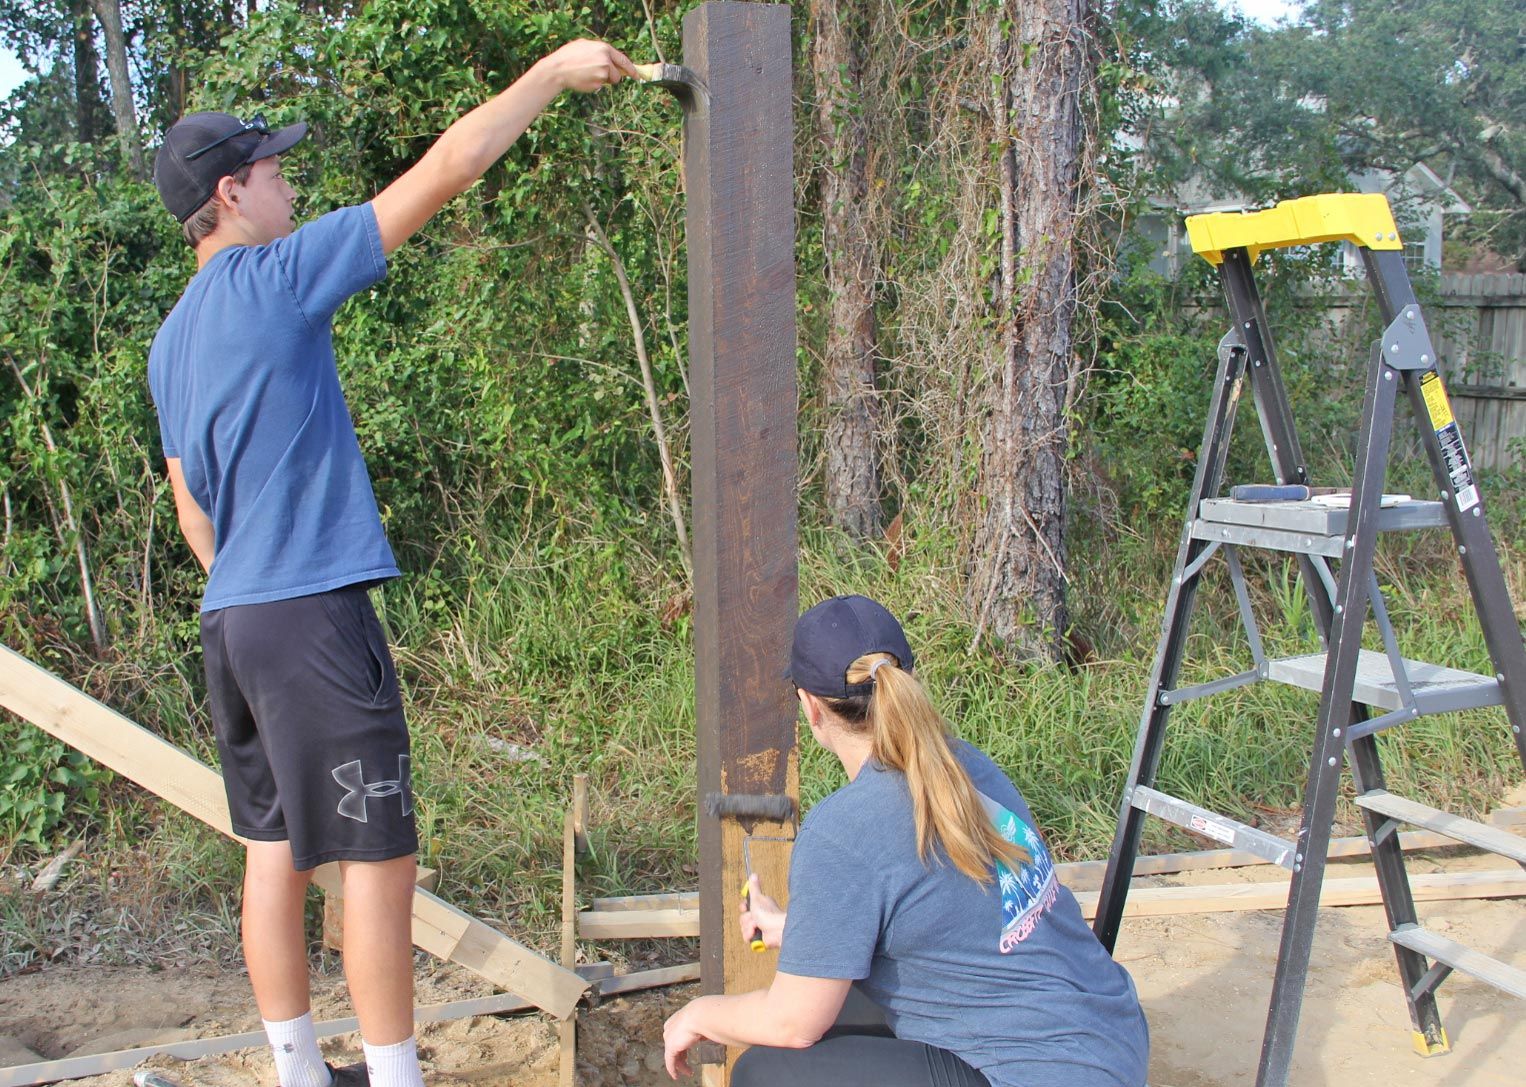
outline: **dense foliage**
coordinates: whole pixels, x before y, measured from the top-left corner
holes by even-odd
[[[665,95],[626,84],[591,99],[562,98],[482,181],[394,256],[386,281],[342,309],[335,331],[343,381],[405,579],[384,594],[416,726],[421,826],[430,858],[451,857],[465,889],[527,924],[559,839],[558,803],[575,768],[624,805],[620,840],[598,862],[610,890],[680,879],[692,769],[687,583],[613,259],[628,277],[684,488],[687,403],[679,116]],[[1109,666],[1021,671],[970,649],[955,560],[969,513],[968,353],[995,333],[988,293],[1000,235],[969,163],[988,156],[964,89],[981,74],[966,63],[970,4],[877,2],[874,17],[900,34],[875,38],[871,186],[881,204],[880,339],[886,517],[900,513],[892,546],[855,547],[821,528],[819,353],[825,304],[817,150],[804,130],[813,88],[802,65],[798,185],[805,595],[853,587],[886,595],[928,643],[925,669],[958,718],[1014,768],[1063,852],[1082,852],[1107,839],[1183,498],[1192,474],[1222,318],[1206,264],[1165,280],[1127,239],[1149,199],[1204,171],[1256,201],[1340,185],[1342,169],[1394,162],[1398,104],[1367,98],[1347,62],[1325,61],[1325,112],[1259,90],[1327,46],[1306,30],[1260,31],[1197,0],[1107,4],[1091,137],[1107,150],[1087,187],[1086,307],[1078,348],[1090,368],[1073,406],[1076,631]],[[201,576],[178,535],[144,374],[148,343],[194,267],[191,253],[112,137],[106,76],[76,78],[82,5],[31,0],[5,6],[0,33],[40,73],[0,107],[0,641],[46,664],[166,737],[208,757],[195,619]],[[641,58],[678,55],[683,2],[561,4],[540,0],[387,0],[229,5],[127,0],[137,109],[150,155],[165,124],[187,108],[309,120],[314,133],[290,158],[304,218],[372,196],[453,120],[571,35],[601,35]],[[0,721],[0,855],[45,847],[92,824],[158,833],[169,852],[183,826],[50,740],[8,718]],[[1362,350],[1332,343],[1305,288],[1324,264],[1318,256],[1267,261],[1269,302],[1310,443],[1336,462],[1347,449]],[[1234,728],[1202,727],[1193,754],[1166,767],[1178,779],[1211,777],[1223,808],[1291,804],[1297,789],[1295,711],[1247,695]],[[1518,59],[1480,45],[1477,63],[1505,112],[1487,146],[1519,163]],[[1376,5],[1315,5],[1334,50]],[[1506,761],[1504,744],[1481,751],[1460,791],[1489,787]],[[1510,247],[1520,216],[1500,197],[1490,243]],[[1361,113],[1369,142],[1355,146],[1329,122]],[[1250,478],[1260,462],[1254,425],[1235,465]],[[1429,118],[1466,137],[1463,101]],[[1460,165],[1456,177],[1487,204],[1488,178]],[[1397,5],[1448,27],[1442,3]],[[831,775],[809,762],[807,794],[820,795]],[[1247,71],[1246,59],[1284,56],[1289,64]],[[1512,4],[1468,4],[1493,21]],[[1449,753],[1450,731],[1426,741]]]

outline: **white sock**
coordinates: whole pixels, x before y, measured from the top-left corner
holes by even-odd
[[[278,1022],[261,1020],[269,1039],[281,1087],[328,1087],[331,1079],[319,1049],[311,1014],[307,1013],[294,1019]]]
[[[424,1087],[416,1050],[416,1038],[411,1036],[403,1041],[385,1046],[375,1046],[363,1042],[363,1050],[371,1087]]]

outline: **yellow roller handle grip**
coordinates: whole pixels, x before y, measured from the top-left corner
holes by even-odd
[[[761,952],[768,950],[761,934],[761,929],[755,928],[749,942],[750,949],[754,952]],[[750,905],[750,876],[748,881],[744,883],[741,892],[744,905]]]

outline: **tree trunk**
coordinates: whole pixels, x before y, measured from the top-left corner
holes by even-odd
[[[90,0],[103,29],[107,50],[107,65],[111,88],[111,98],[117,133],[132,175],[140,180],[147,177],[140,134],[138,129],[128,64],[127,45],[122,26],[120,0]]]
[[[75,91],[75,134],[78,142],[87,144],[95,142],[103,132],[104,106],[99,79],[100,58],[95,45],[95,23],[88,0],[72,0],[71,11],[73,22],[73,60]]]
[[[1001,246],[996,304],[1001,349],[983,384],[982,454],[977,477],[978,519],[969,562],[968,602],[975,617],[976,642],[988,635],[1019,656],[1060,660],[1067,635],[1065,458],[1068,444],[1067,413],[1074,374],[1072,323],[1076,306],[1075,233],[1084,146],[1082,95],[1091,75],[1090,0],[1008,0],[989,16],[992,115],[998,148]]]
[[[831,521],[857,539],[870,539],[881,534],[880,479],[876,445],[880,409],[875,385],[876,323],[875,305],[876,259],[870,228],[866,103],[862,89],[871,0],[812,0],[810,11],[812,27],[812,64],[817,95],[816,136],[822,148],[821,199],[829,320],[824,351],[826,497]]]

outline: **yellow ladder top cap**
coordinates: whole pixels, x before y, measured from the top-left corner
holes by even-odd
[[[1397,250],[1403,247],[1385,194],[1334,193],[1283,201],[1269,209],[1246,213],[1215,213],[1187,216],[1186,225],[1193,250],[1216,266],[1222,262],[1225,250],[1245,247],[1252,262],[1262,250],[1340,240],[1375,250]]]

